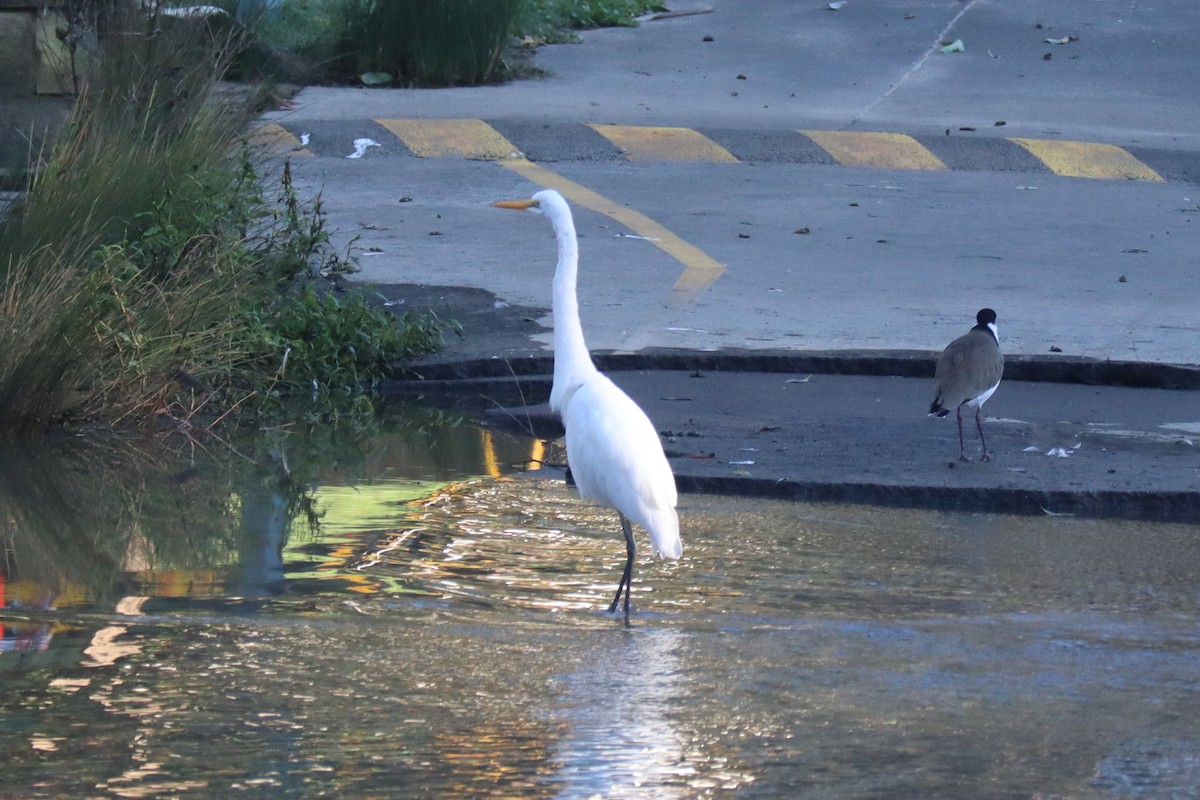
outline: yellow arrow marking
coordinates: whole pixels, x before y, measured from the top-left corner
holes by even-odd
[[[946,165],[931,152],[913,138],[903,134],[876,132],[857,132],[800,130],[800,132],[818,145],[842,165],[897,169],[926,170],[947,170]]]
[[[696,161],[726,163],[737,163],[738,159],[727,150],[701,134],[688,128],[591,124],[591,127],[623,151],[628,160],[638,162],[653,162]]]
[[[513,144],[484,121],[475,119],[379,119],[376,122],[398,137],[414,155],[424,158],[457,157],[479,160],[500,160],[521,156]]]
[[[1164,180],[1158,173],[1121,148],[1112,145],[1069,141],[1011,138],[1010,140],[1027,150],[1056,174],[1069,177],[1116,178],[1156,181],[1160,182]]]
[[[533,182],[555,190],[574,203],[606,215],[648,240],[684,265],[685,269],[673,286],[673,291],[688,294],[698,293],[708,288],[725,270],[725,266],[694,246],[686,242],[655,221],[631,209],[621,206],[589,189],[525,159],[500,162],[505,166]]]

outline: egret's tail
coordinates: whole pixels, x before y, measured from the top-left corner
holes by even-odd
[[[660,557],[672,559],[679,559],[682,553],[682,545],[679,533],[679,525],[677,513],[674,508],[667,508],[653,511],[647,520],[645,526],[649,534],[655,553]]]

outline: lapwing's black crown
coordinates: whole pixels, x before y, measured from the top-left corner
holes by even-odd
[[[977,314],[977,326],[984,327],[988,324],[993,324],[996,322],[997,316],[995,311],[989,308],[982,308]]]

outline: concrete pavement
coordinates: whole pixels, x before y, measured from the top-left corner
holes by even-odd
[[[1110,0],[1058,0],[1050,6],[1040,0],[878,0],[849,3],[832,13],[823,1],[768,0],[680,0],[671,8],[711,8],[711,12],[647,22],[636,28],[586,31],[581,43],[540,48],[535,61],[550,73],[548,79],[452,90],[381,91],[307,88],[289,120],[369,119],[385,117],[468,118],[748,129],[900,130],[907,133],[940,135],[967,126],[985,134],[1092,141],[1191,150],[1200,149],[1200,89],[1195,86],[1194,44],[1198,25],[1191,0],[1157,0],[1151,3]],[[941,42],[962,39],[963,53],[941,54]],[[1044,41],[1075,36],[1064,45]],[[1003,119],[1004,131],[992,130]]]
[[[757,361],[799,378],[814,353],[831,372],[906,372],[891,385],[903,423],[867,404],[875,424],[843,411],[876,388],[815,380],[811,406],[825,416],[794,427],[779,452],[800,453],[815,424],[851,458],[842,469],[810,451],[799,461],[825,471],[796,485],[847,486],[842,473],[888,465],[877,484],[911,499],[940,488],[1011,500],[1013,492],[1180,492],[1191,501],[1141,504],[1136,516],[1193,513],[1199,465],[1189,438],[1198,408],[1191,392],[1155,394],[1153,415],[1134,417],[1129,396],[1088,410],[1071,393],[1001,389],[989,404],[1006,463],[946,469],[946,441],[931,449],[921,406],[934,353],[969,327],[979,306],[996,307],[1011,380],[1026,377],[1197,386],[1200,225],[1200,96],[1186,53],[1200,26],[1182,2],[1161,2],[1153,9],[1112,2],[1012,3],[848,3],[835,13],[819,2],[715,0],[712,12],[585,34],[583,44],[542,48],[537,57],[552,76],[495,87],[418,91],[305,89],[293,109],[264,119],[281,152],[290,152],[299,185],[320,192],[338,244],[358,255],[366,282],[399,308],[431,306],[463,322],[467,337],[424,370],[436,374],[535,371],[545,366],[553,241],[544,220],[490,209],[490,201],[557,187],[574,203],[581,242],[580,312],[591,349],[633,358],[612,366],[663,367],[664,353],[705,360],[702,375]],[[1011,430],[1039,430],[1065,420],[1131,429],[1171,450],[1169,457],[1132,447],[1123,465],[1097,460],[1077,476],[1011,462],[1035,442]],[[692,459],[683,454],[673,462],[682,481],[784,482],[796,476],[786,459]],[[662,431],[676,429],[750,380],[720,374],[685,419],[669,404],[650,413]],[[773,429],[767,408],[745,405],[745,423]],[[1061,463],[1081,464],[1103,446],[1071,448]],[[647,405],[676,391],[663,385],[636,398]],[[966,52],[942,54],[940,42],[962,38]],[[1112,506],[1079,501],[1073,509],[1094,514]],[[1107,476],[1140,476],[1118,487]],[[350,159],[360,138],[375,142]]]
[[[932,392],[930,379],[795,371],[737,371],[719,357],[711,360],[712,369],[621,369],[637,359],[601,358],[601,367],[644,408],[658,429],[681,491],[1016,514],[1049,514],[1192,522],[1200,518],[1200,422],[1196,422],[1195,405],[1176,391],[1006,380],[988,404],[984,427],[992,462],[979,462],[980,446],[971,415],[964,413],[965,450],[971,462],[959,462],[955,420],[925,417]],[[493,430],[553,440],[563,431],[546,405],[551,383],[548,375],[397,382],[394,393],[479,416]],[[562,471],[545,468],[532,474],[561,476]],[[550,453],[547,462],[564,462],[561,453]]]
[[[982,304],[998,309],[1006,352],[1184,364],[1197,363],[1200,230],[1200,140],[1195,134],[1200,88],[1180,78],[1180,52],[1164,45],[1200,24],[1183,12],[1147,14],[1112,3],[1078,2],[1057,4],[1051,20],[1037,3],[889,4],[834,12],[781,0],[713,3],[714,12],[647,23],[636,29],[589,31],[582,44],[547,47],[538,52],[551,77],[499,86],[440,90],[305,89],[293,110],[267,115],[282,148],[293,148],[299,181],[323,195],[340,245],[353,241],[367,282],[481,287],[512,304],[546,307],[553,254],[544,225],[496,212],[487,204],[553,185],[574,201],[583,250],[580,293],[585,327],[595,350],[637,351],[652,346],[692,349],[939,349]],[[980,28],[991,25],[960,54],[941,54],[936,43]],[[1067,45],[1046,45],[1045,37],[1086,30]],[[379,143],[351,159],[356,138]],[[1140,90],[1130,90],[1129,67],[1136,66]],[[927,107],[938,98],[948,109],[935,114]]]

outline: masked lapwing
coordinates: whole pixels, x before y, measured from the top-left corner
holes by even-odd
[[[975,418],[983,452],[981,460],[990,461],[980,417],[980,409],[996,390],[1002,380],[1003,360],[999,345],[995,312],[989,308],[982,308],[976,316],[977,324],[969,331],[949,344],[938,359],[935,372],[935,395],[928,414],[944,418],[952,408],[956,411],[960,444],[960,461],[968,461],[964,451],[961,411],[962,407],[975,408]]]

